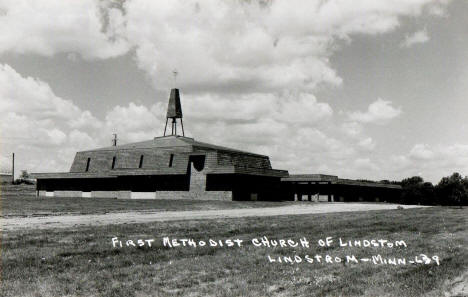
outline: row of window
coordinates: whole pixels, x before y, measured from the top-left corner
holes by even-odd
[[[169,160],[168,166],[171,167],[172,167],[174,158],[174,154],[171,154]],[[92,158],[87,158],[86,166],[85,171],[88,172],[89,170],[91,159]],[[139,164],[138,168],[142,168],[143,165],[144,155],[141,155],[140,157]],[[116,156],[114,156],[112,160],[111,169],[113,169],[115,168],[116,160]]]

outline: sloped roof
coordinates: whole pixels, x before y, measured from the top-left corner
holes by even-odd
[[[367,182],[355,180],[338,178],[338,176],[318,174],[293,174],[286,177],[281,178],[281,182],[321,182],[325,181],[333,184],[351,186],[367,187],[386,188],[397,189],[401,189],[401,185],[388,184],[377,182]]]
[[[304,182],[309,182],[332,181],[336,181],[338,180],[338,176],[331,175],[317,174],[293,174],[286,177],[282,178],[282,181]]]
[[[124,176],[155,175],[182,175],[187,173],[191,155],[202,155],[206,156],[205,162],[206,174],[238,174],[257,175],[277,177],[283,177],[288,175],[288,171],[272,169],[268,156],[251,153],[216,145],[200,142],[188,137],[172,135],[171,136],[157,137],[151,140],[101,148],[83,151],[76,154],[69,173],[39,174],[38,178],[90,178]]]
[[[65,178],[69,179],[98,178],[116,178],[116,176],[112,176],[108,174],[104,173],[92,173],[72,172],[54,172],[50,173],[32,173],[30,174],[32,178],[41,179],[60,179]]]
[[[369,187],[389,188],[396,189],[402,189],[401,185],[389,184],[382,183],[378,182],[367,182],[355,180],[347,179],[342,179],[340,178],[337,182],[337,184],[348,185],[354,186]]]
[[[267,156],[235,149],[230,148],[197,141],[193,138],[186,137],[177,135],[172,135],[168,136],[156,137],[154,139],[146,141],[132,143],[89,150],[83,151],[86,152],[96,151],[119,150],[144,149],[165,148],[188,147],[192,149],[203,149],[224,151],[252,155],[252,156],[267,157]]]
[[[282,177],[288,176],[288,171],[286,170],[271,169],[259,168],[244,167],[232,166],[219,166],[209,170],[208,173],[217,174],[241,174],[254,175],[258,175],[284,178]]]

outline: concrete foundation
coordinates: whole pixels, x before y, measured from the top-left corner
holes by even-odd
[[[92,191],[91,194],[92,198],[117,198],[118,196],[118,191]]]
[[[213,200],[232,201],[232,192],[228,191],[204,191],[200,192],[180,191],[168,191],[146,192],[116,191],[95,191],[91,192],[71,191],[38,191],[38,197],[71,197],[94,198],[107,198],[130,199],[162,199],[175,200],[180,199],[203,200]]]
[[[156,194],[156,199],[164,199],[173,200],[178,199],[201,200],[213,200],[232,201],[232,192],[228,191],[205,191],[201,193],[197,193],[186,191],[157,191]]]
[[[133,199],[155,199],[156,197],[156,192],[130,192],[130,198]]]
[[[131,193],[133,192],[129,191],[118,191],[118,199],[131,199]]]
[[[54,191],[54,196],[57,197],[82,197],[82,191]]]

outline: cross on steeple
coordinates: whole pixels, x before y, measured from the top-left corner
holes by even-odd
[[[174,82],[174,88],[177,88],[177,77],[178,73],[177,69],[175,69],[173,70]]]

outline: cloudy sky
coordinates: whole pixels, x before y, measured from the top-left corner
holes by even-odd
[[[176,84],[181,91],[186,133],[198,140],[269,155],[274,167],[296,173],[325,173],[347,178],[398,179],[418,174],[433,183],[455,171],[468,175],[468,17],[468,0],[303,0],[276,1],[170,0],[164,1],[134,0],[120,1],[0,0],[0,163],[2,170],[8,170],[12,151],[16,153],[18,168],[31,172],[68,171],[76,151],[110,145],[112,133],[117,133],[121,143],[145,140],[162,135],[169,91],[174,85],[172,70],[179,71]]]

